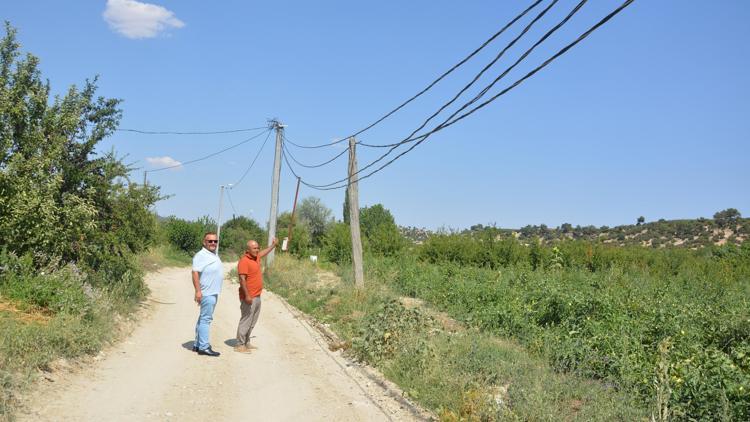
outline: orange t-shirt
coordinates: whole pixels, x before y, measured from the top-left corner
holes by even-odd
[[[247,253],[245,253],[240,259],[238,263],[238,275],[246,275],[245,282],[245,286],[248,293],[251,298],[257,297],[261,295],[263,284],[262,272],[261,268],[260,259],[257,257],[254,258]],[[241,285],[239,288],[239,299],[244,302],[245,299]]]

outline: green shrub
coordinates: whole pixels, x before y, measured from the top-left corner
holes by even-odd
[[[222,225],[220,244],[220,252],[222,256],[229,260],[235,260],[244,253],[246,249],[246,245],[249,240],[256,240],[262,248],[265,244],[267,236],[265,231],[261,228],[257,222],[249,218],[243,216],[239,216],[229,220]]]
[[[19,258],[5,251],[0,251],[0,295],[17,303],[22,307],[29,306],[48,310],[54,313],[68,313],[76,315],[88,314],[91,310],[92,299],[85,294],[84,287],[84,276],[75,265],[70,264],[58,269],[53,265],[39,269],[29,254]]]
[[[349,225],[344,223],[333,223],[326,232],[322,239],[322,253],[328,261],[338,264],[343,264],[351,262],[352,251],[351,240],[351,235]]]
[[[560,243],[557,255],[564,266],[553,271],[542,267],[535,271],[525,264],[489,269],[458,265],[448,260],[435,264],[422,262],[407,256],[390,259],[372,259],[368,261],[366,277],[393,287],[404,295],[422,298],[467,324],[497,335],[515,337],[529,349],[545,357],[557,369],[604,380],[647,403],[656,403],[657,391],[670,391],[668,405],[672,414],[680,419],[707,420],[749,420],[750,363],[747,358],[750,341],[750,268],[745,257],[746,249],[732,246],[696,251],[683,250],[617,249],[597,245]],[[665,359],[668,389],[659,387],[657,365]],[[666,358],[659,353],[659,346],[668,338],[671,346]]]
[[[418,309],[407,309],[397,301],[391,300],[380,305],[375,312],[371,312],[364,318],[359,335],[353,339],[352,350],[363,361],[379,363],[386,359],[392,359],[396,354],[398,349],[403,349],[407,343],[415,350],[422,352],[427,351],[423,340],[414,345],[414,338],[424,336],[434,325],[434,321],[423,312]]]
[[[592,382],[571,374],[556,374],[540,360],[512,342],[473,329],[446,331],[430,309],[414,303],[408,308],[402,305],[404,299],[394,300],[400,294],[392,290],[392,278],[395,272],[402,277],[411,277],[410,272],[426,270],[408,256],[398,260],[367,260],[368,275],[365,289],[357,289],[351,281],[351,272],[345,269],[342,283],[320,285],[315,266],[307,261],[297,261],[281,255],[273,265],[277,267],[267,278],[268,287],[302,310],[311,314],[322,322],[327,322],[343,341],[334,344],[375,366],[389,379],[398,384],[407,396],[438,413],[441,420],[451,421],[552,420],[645,420],[644,406],[624,393],[608,387],[603,383]],[[436,275],[430,269],[424,280]],[[406,264],[396,268],[388,264]],[[456,266],[446,265],[446,271]]]
[[[312,241],[309,229],[304,225],[295,225],[293,229],[291,242],[288,246],[289,253],[299,258],[306,258],[312,253]],[[288,237],[288,225],[287,227],[281,228],[278,233],[281,239]]]
[[[202,246],[202,239],[205,233],[209,231],[216,231],[216,224],[208,217],[204,217],[196,221],[189,221],[170,216],[162,223],[166,238],[170,244],[187,253],[192,254],[200,250]]]

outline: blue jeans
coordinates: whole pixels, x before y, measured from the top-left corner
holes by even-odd
[[[213,314],[217,301],[218,295],[209,295],[202,297],[200,305],[200,314],[196,326],[196,337],[195,344],[199,350],[204,350],[210,347],[209,340],[209,328],[213,318]]]

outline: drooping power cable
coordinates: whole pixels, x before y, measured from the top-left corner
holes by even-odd
[[[237,147],[249,142],[263,135],[266,132],[262,132],[256,135],[255,135],[236,144],[230,146],[221,150],[199,158],[174,165],[159,168],[151,170],[148,170],[148,173],[156,172],[178,167],[197,162],[202,161]],[[269,134],[272,129],[266,128]]]
[[[497,94],[471,109],[467,112],[452,120],[445,122],[428,132],[411,140],[416,141],[412,146],[376,169],[363,176],[358,176],[355,180],[362,180],[367,178],[380,171],[410,151],[423,142],[436,132],[452,125],[479,110],[513,89],[557,59],[590,35],[592,33],[634,2],[634,0],[626,0],[619,6],[582,34],[572,42],[568,44],[531,71]],[[338,186],[327,185],[323,187],[325,185],[313,185],[305,183],[305,185],[314,189],[325,190],[339,189],[348,186],[348,182]],[[340,183],[348,180],[348,177],[333,183]]]

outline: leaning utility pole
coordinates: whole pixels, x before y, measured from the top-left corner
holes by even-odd
[[[352,256],[355,285],[358,288],[364,288],[362,243],[361,242],[359,216],[358,187],[358,183],[356,155],[356,142],[354,136],[349,139],[349,151],[348,184],[347,190],[349,199],[349,215],[352,243]]]
[[[278,195],[281,164],[282,146],[283,130],[284,126],[278,120],[273,120],[272,122],[276,131],[276,141],[273,176],[271,202],[269,219],[268,236],[268,245],[271,245],[273,239],[276,235],[277,214],[278,206]],[[275,253],[273,249],[266,257],[266,266],[267,268],[271,266],[273,262]]]
[[[296,191],[294,199],[292,212],[289,225],[288,232],[286,250],[289,253],[291,249],[291,244],[293,228],[295,219],[296,207],[301,179],[298,175],[297,180],[297,184]]]

